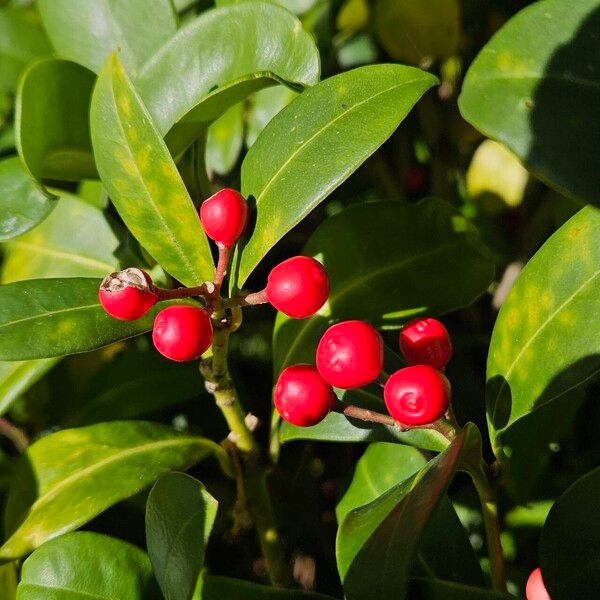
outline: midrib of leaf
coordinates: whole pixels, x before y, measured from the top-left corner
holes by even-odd
[[[162,448],[164,448],[195,443],[199,445],[209,445],[207,441],[200,438],[179,438],[175,440],[166,440],[145,444],[134,448],[130,448],[117,453],[103,459],[89,466],[79,470],[63,479],[53,487],[45,491],[43,495],[31,505],[27,515],[30,515],[53,499],[73,482],[75,482],[79,479],[101,469],[106,466],[133,456]]]
[[[0,329],[14,325],[20,323],[29,321],[48,317],[52,317],[58,314],[70,312],[75,312],[81,310],[85,310],[91,308],[98,308],[100,305],[97,303],[90,305],[85,305],[41,313],[12,321],[0,324]]]
[[[382,268],[373,270],[359,278],[351,280],[351,282],[330,296],[328,304],[333,307],[336,300],[343,296],[354,288],[365,284],[369,281],[382,275],[389,271],[393,271],[402,268],[411,263],[434,255],[456,245],[461,245],[465,243],[464,240],[458,240],[441,246],[429,252],[413,256]],[[285,365],[288,359],[293,353],[306,334],[317,321],[313,319],[306,320],[306,325],[298,334],[289,348],[281,364]]]
[[[72,253],[58,249],[54,247],[38,245],[22,241],[17,240],[9,242],[9,247],[15,247],[33,251],[34,253],[42,254],[70,262],[83,265],[101,268],[107,272],[111,271],[115,265],[103,262],[103,261],[86,256]]]
[[[24,589],[30,588],[31,589],[38,589],[42,591],[53,590],[61,592],[66,592],[70,594],[74,594],[82,598],[90,598],[94,600],[123,600],[118,598],[110,596],[101,596],[94,594],[61,586],[54,586],[31,583],[24,581],[21,587]]]
[[[542,332],[566,306],[572,302],[580,292],[596,278],[600,273],[599,269],[586,280],[554,310],[527,341],[523,346],[513,361],[503,377],[503,381],[499,388],[497,395],[494,401],[494,407],[493,422],[495,419],[499,404],[498,400],[505,388],[508,384],[508,380],[513,370],[520,359],[523,355]],[[578,384],[571,389],[574,389],[580,385]],[[509,422],[511,425],[517,420]],[[560,393],[557,397],[561,395]]]
[[[202,279],[200,275],[195,270],[186,253],[181,247],[177,238],[162,214],[152,196],[146,186],[145,180],[141,173],[135,154],[128,145],[123,123],[121,119],[121,114],[117,105],[114,91],[112,77],[111,84],[113,103],[117,119],[126,148],[138,173],[138,177],[142,184],[146,192],[146,197],[150,200],[150,204],[153,208],[155,213],[162,224],[167,236],[171,241],[181,259],[185,265],[191,278],[197,281]],[[147,120],[150,127],[153,128],[153,121],[142,102],[137,93],[133,92],[132,95],[136,101],[139,109]],[[158,140],[157,144],[162,148],[163,152],[170,156],[167,148],[162,138],[157,135]]]
[[[277,170],[263,188],[256,199],[256,206],[258,206],[272,184],[287,167],[290,163],[298,155],[306,150],[314,140],[341,119],[350,115],[354,111],[364,104],[371,102],[380,96],[386,94],[404,86],[420,81],[420,77],[412,80],[396,84],[369,97],[353,105],[320,128],[307,140],[293,152],[290,156]]]

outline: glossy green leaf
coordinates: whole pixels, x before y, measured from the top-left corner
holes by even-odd
[[[16,562],[11,562],[0,565],[0,600],[16,600],[17,584],[18,583]]]
[[[600,133],[600,56],[597,45],[597,33],[600,26],[600,3],[596,0],[580,0],[573,2],[562,0],[544,0],[522,10],[497,32],[480,53],[467,73],[459,103],[463,116],[483,133],[504,143],[540,178],[561,190],[598,204],[600,172],[596,167],[599,157],[597,140]]]
[[[32,176],[37,179],[74,180],[97,177],[89,132],[89,106],[95,78],[93,73],[75,63],[63,60],[47,59],[34,63],[25,73],[19,86],[16,104],[16,140],[20,155]]]
[[[85,352],[149,331],[157,312],[173,302],[160,303],[139,320],[126,322],[114,319],[104,312],[98,301],[99,279],[75,278],[58,279],[38,279],[0,285],[0,360],[14,361],[52,357]]]
[[[371,503],[353,510],[346,516],[338,531],[336,546],[338,568],[348,600],[358,598],[365,600],[392,597],[405,599],[413,560],[426,527],[459,466],[461,456],[477,434],[476,428],[469,423],[452,444],[442,453],[434,458],[414,476],[394,486]]]
[[[218,119],[209,126],[206,145],[206,164],[208,168],[220,175],[227,175],[236,164],[242,148],[244,123],[243,118],[244,107],[243,103],[238,103],[229,109]]]
[[[207,400],[202,378],[198,376],[198,365],[194,362],[179,363],[167,360],[153,349],[141,351],[133,348],[119,354],[92,377],[81,392],[74,397],[73,403],[66,406],[64,422],[69,426],[79,426],[108,421],[138,418],[191,399],[199,401]]]
[[[196,479],[182,473],[168,473],[160,477],[149,494],[146,510],[146,536],[148,551],[155,575],[166,600],[191,600],[203,565],[206,545],[217,513],[218,503]]]
[[[366,451],[357,463],[351,483],[336,508],[337,522],[342,523],[350,511],[374,501],[393,487],[403,482],[425,467],[427,460],[422,452],[414,448],[397,444],[375,443],[369,445]],[[419,548],[419,554],[422,565],[426,565],[428,572],[439,578],[465,583],[480,585],[484,583],[482,573],[470,542],[448,498],[444,497],[433,514]]]
[[[451,56],[458,50],[461,36],[461,22],[459,0],[430,0],[424,4],[419,0],[376,0],[373,13],[373,27],[377,37],[387,52],[393,59],[410,64],[418,65],[424,62],[428,63]]]
[[[122,227],[111,221],[98,209],[75,197],[65,195],[56,201],[56,209],[42,224],[24,235],[3,245],[5,260],[2,266],[2,282],[7,283],[26,279],[60,277],[102,277],[120,267],[130,266],[136,262],[131,251],[127,252],[125,245],[126,237]]]
[[[226,6],[234,4],[238,4],[244,2],[271,2],[281,6],[296,14],[301,15],[307,11],[315,4],[317,0],[215,0],[215,4],[218,6]]]
[[[514,600],[514,596],[491,590],[438,579],[428,579],[419,577],[411,578],[409,590],[407,598],[411,600]]]
[[[384,442],[395,442],[437,452],[443,451],[448,445],[447,439],[441,434],[435,431],[426,429],[412,429],[404,432],[394,428],[379,424],[369,423],[356,419],[349,418],[342,414],[332,411],[323,421],[313,427],[298,427],[282,420],[279,432],[279,442],[284,443],[301,440],[341,442],[350,443],[379,441]],[[366,389],[349,390],[341,394],[340,398],[347,403],[362,406],[366,404],[373,408],[379,404],[380,410],[384,412],[381,393],[376,394]]]
[[[581,210],[553,235],[527,264],[502,307],[493,331],[487,366],[488,392],[487,407],[490,432],[495,452],[519,493],[526,496],[547,458],[549,443],[560,439],[568,430],[580,401],[578,393],[600,373],[600,321],[590,317],[600,311],[600,209],[588,207]]]
[[[35,10],[28,7],[4,7],[0,8],[0,94],[14,91],[20,75],[27,65],[36,59],[51,54],[51,48],[48,40],[42,28]]]
[[[437,200],[428,200],[415,205],[396,202],[377,202],[353,206],[324,221],[311,237],[303,252],[320,260],[327,270],[331,285],[330,299],[315,317],[303,320],[293,320],[278,314],[274,336],[274,360],[276,373],[289,364],[314,361],[314,353],[320,336],[332,322],[347,319],[364,319],[379,327],[398,327],[409,318],[424,314],[441,314],[469,304],[485,291],[493,277],[493,262],[483,247],[477,242],[475,229],[448,204]]]
[[[105,187],[121,217],[135,237],[162,267],[185,286],[192,287],[212,279],[214,268],[209,246],[192,201],[162,138],[156,130],[147,111],[117,59],[114,55],[107,63],[99,78],[92,98],[91,117],[92,140],[98,169]]]
[[[45,27],[56,51],[61,57],[71,60],[97,73],[100,71],[108,55],[119,49],[122,62],[131,70],[136,70],[164,43],[176,32],[177,24],[176,15],[171,0],[128,0],[124,2],[117,0],[87,0],[83,3],[66,0],[38,0],[39,9]]]
[[[247,154],[242,166],[242,193],[255,201],[256,224],[252,233],[236,256],[232,270],[232,283],[242,287],[250,273],[275,243],[360,166],[393,132],[423,94],[436,83],[436,78],[420,70],[399,65],[373,65],[342,73],[324,81],[305,91],[275,117],[265,129]]]
[[[311,85],[318,81],[320,68],[318,51],[310,34],[302,29],[301,23],[287,11],[275,5],[264,3],[242,3],[205,12],[183,28],[148,61],[136,81],[136,85],[160,133],[164,136],[177,124],[167,138],[170,149],[177,154],[205,129],[207,123],[217,118],[230,107],[239,102],[252,92],[265,87],[285,82],[292,84]]]
[[[18,600],[25,600],[159,600],[161,596],[152,575],[151,565],[146,554],[137,547],[123,541],[93,532],[74,532],[51,541],[35,552],[24,562],[21,581],[18,587]]]
[[[18,236],[30,230],[44,220],[52,211],[55,206],[55,198],[49,193],[40,188],[30,177],[17,156],[0,160],[0,241],[4,241]]]
[[[259,600],[333,600],[332,597],[316,593],[306,592],[297,590],[283,589],[259,585],[246,581],[226,577],[210,576],[203,577],[201,600]]]
[[[549,513],[540,539],[539,554],[544,583],[553,600],[568,600],[576,598],[583,600],[594,600],[600,588],[600,523],[597,517],[597,508],[600,501],[600,468],[596,468],[575,482],[555,503]]]
[[[112,505],[139,492],[150,485],[163,473],[173,469],[185,469],[213,453],[221,460],[227,460],[226,452],[217,444],[204,438],[179,433],[163,425],[139,421],[118,421],[62,431],[46,436],[30,446],[21,459],[12,481],[5,514],[8,539],[0,549],[0,558],[15,558],[25,555],[46,541],[81,526]]]
[[[52,358],[32,361],[14,362],[0,362],[0,415],[4,414],[8,409],[14,400],[28,389],[49,371],[58,361],[58,359]]]

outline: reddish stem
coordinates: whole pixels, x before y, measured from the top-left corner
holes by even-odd
[[[179,288],[171,289],[155,288],[154,292],[160,301],[198,296],[204,296],[207,300],[207,301],[213,297],[215,293],[215,284],[208,282],[200,286],[189,288]]]
[[[226,275],[230,256],[231,246],[226,246],[218,243],[218,261],[214,278],[214,284],[218,293]]]
[[[224,306],[228,308],[236,306],[249,306],[263,304],[269,302],[266,293],[266,289],[261,290],[261,291],[238,296],[225,300]]]

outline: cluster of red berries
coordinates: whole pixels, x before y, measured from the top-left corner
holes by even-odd
[[[329,293],[329,281],[324,267],[311,257],[297,256],[286,260],[273,268],[269,275],[266,289],[256,294],[257,302],[268,301],[277,309],[293,318],[302,319],[314,314],[326,303]],[[211,319],[212,310],[190,305],[174,305],[161,310],[154,319],[152,338],[157,350],[167,358],[177,361],[197,360],[212,344],[213,329]],[[115,318],[122,320],[133,320],[141,318],[161,299],[161,290],[155,287],[149,275],[136,267],[108,275],[103,281],[99,290],[99,301],[106,312]],[[244,198],[235,190],[223,189],[203,202],[200,208],[200,219],[205,232],[217,245],[220,252],[229,251],[245,231],[248,219],[248,209]]]
[[[316,352],[316,366],[303,364],[290,366],[282,371],[275,387],[274,404],[282,418],[296,426],[309,426],[317,424],[334,408],[337,399],[332,388],[351,389],[367,385],[379,378],[383,368],[383,341],[379,332],[366,322],[354,320],[339,323],[330,327],[320,339]],[[452,348],[449,335],[442,323],[432,318],[421,318],[410,322],[401,330],[399,342],[400,349],[408,365],[392,374],[384,384],[384,399],[386,407],[392,417],[403,424],[411,426],[422,426],[432,423],[442,417],[448,409],[451,385],[441,371],[451,358]]]

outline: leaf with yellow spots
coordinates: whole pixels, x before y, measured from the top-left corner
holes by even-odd
[[[525,496],[542,468],[549,452],[549,444],[560,440],[568,430],[586,387],[600,374],[600,281],[600,209],[585,207],[550,238],[528,263],[507,298],[500,312],[493,332],[487,364],[488,394],[487,402],[488,418],[494,450],[501,464],[507,469],[511,484]]]
[[[115,55],[108,60],[100,75],[92,98],[91,115],[92,142],[99,173],[106,189],[121,217],[131,232],[160,265],[176,279],[190,288],[213,278],[214,268],[209,246],[192,201],[162,138],[157,131],[149,114]]]
[[[18,558],[29,553],[44,542],[81,526],[112,505],[141,491],[153,483],[161,474],[173,470],[184,470],[208,456],[215,455],[226,468],[227,456],[219,445],[205,438],[179,433],[162,425],[141,421],[117,421],[61,431],[45,437],[31,446],[15,472],[6,507],[5,522],[9,538],[0,549],[0,559]]]
[[[386,141],[420,98],[437,80],[433,75],[412,67],[389,64],[382,64],[358,68],[329,78],[304,91],[276,116],[262,132],[242,163],[242,194],[252,198],[255,205],[256,224],[252,233],[236,253],[232,269],[232,284],[242,287],[250,274],[275,243],[280,239],[345,180]],[[265,230],[271,233],[265,238]]]

